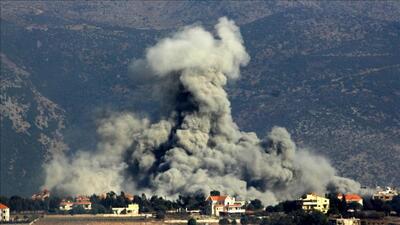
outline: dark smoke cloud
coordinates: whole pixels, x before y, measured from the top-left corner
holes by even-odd
[[[91,153],[82,150],[72,157],[57,154],[51,162],[45,165],[47,178],[43,186],[72,194],[89,194],[110,191],[147,192],[153,194],[172,196],[177,194],[199,192],[207,193],[215,189],[227,194],[236,195],[246,198],[260,198],[264,203],[272,204],[282,200],[297,198],[305,192],[311,191],[323,193],[329,188],[343,191],[359,192],[360,185],[355,181],[337,176],[335,170],[324,157],[315,155],[304,149],[298,149],[285,128],[275,127],[261,140],[254,132],[241,132],[232,119],[230,103],[224,88],[228,80],[238,78],[240,74],[240,67],[246,65],[250,58],[245,49],[239,29],[230,19],[221,18],[215,28],[216,37],[200,26],[186,27],[173,35],[160,41],[154,46],[148,49],[144,58],[137,60],[130,66],[134,74],[145,75],[146,82],[156,82],[159,96],[169,96],[165,99],[171,109],[165,118],[156,123],[150,123],[148,119],[139,118],[131,113],[118,113],[100,123],[98,130],[101,140],[96,151]]]

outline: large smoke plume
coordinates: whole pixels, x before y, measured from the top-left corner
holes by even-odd
[[[206,194],[211,190],[247,198],[260,198],[264,203],[271,204],[281,200],[297,198],[306,192],[324,192],[329,189],[357,192],[360,186],[357,182],[337,176],[335,170],[325,158],[315,155],[304,149],[297,148],[287,130],[281,127],[275,127],[261,140],[254,132],[242,132],[233,121],[230,104],[224,87],[230,79],[237,79],[240,74],[240,67],[246,65],[249,61],[239,29],[230,19],[221,18],[215,28],[215,36],[200,26],[186,27],[169,37],[159,41],[156,45],[148,49],[144,58],[132,63],[131,68],[136,77],[149,82],[153,82],[158,86],[157,93],[161,96],[168,110],[167,116],[152,124],[149,119],[136,117],[133,113],[117,113],[107,119],[100,121],[98,132],[101,139],[95,152],[80,151],[70,158],[64,155],[55,155],[51,161],[45,165],[46,175],[45,187],[72,194],[88,194],[105,192],[110,190],[119,191],[123,190],[135,193],[140,192],[170,196],[187,193],[202,192]]]

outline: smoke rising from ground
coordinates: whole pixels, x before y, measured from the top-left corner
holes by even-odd
[[[246,65],[250,58],[245,49],[239,29],[231,20],[221,17],[215,28],[215,36],[200,26],[192,26],[186,27],[169,37],[159,41],[156,45],[148,49],[143,59],[136,60],[130,67],[137,79],[155,84],[158,96],[164,96],[164,103],[170,109],[166,117],[153,124],[147,118],[140,118],[131,113],[117,113],[109,118],[100,122],[98,133],[101,139],[95,152],[81,151],[70,157],[63,155],[55,155],[52,161],[45,165],[46,175],[45,187],[72,194],[76,193],[87,194],[115,191],[144,192],[166,196],[186,193],[201,192],[208,193],[212,190],[218,190],[224,193],[249,198],[258,198],[268,205],[282,200],[297,198],[306,192],[312,191],[321,193],[333,189],[346,192],[359,192],[360,185],[355,181],[337,176],[335,170],[324,157],[315,155],[304,149],[297,148],[287,130],[281,127],[274,127],[265,137],[259,138],[252,132],[242,132],[232,119],[230,103],[224,87],[229,79],[237,79],[240,74],[240,67]]]

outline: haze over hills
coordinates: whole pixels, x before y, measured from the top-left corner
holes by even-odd
[[[241,79],[228,87],[235,120],[243,130],[255,130],[262,136],[274,125],[284,126],[290,131],[298,143],[328,157],[341,174],[355,179],[366,185],[385,184],[399,185],[400,155],[400,116],[398,110],[400,106],[400,50],[400,4],[394,1],[376,2],[229,2],[81,2],[77,5],[66,2],[21,2],[1,1],[1,181],[0,194],[30,194],[38,189],[43,182],[42,164],[54,151],[67,151],[71,153],[81,148],[90,149],[96,144],[96,118],[104,116],[111,110],[130,110],[144,113],[156,118],[160,109],[146,88],[129,79],[128,66],[130,61],[143,55],[144,49],[180,26],[200,22],[208,26],[214,24],[219,17],[225,15],[235,20],[240,27],[247,50],[251,58],[250,64],[242,69]]]

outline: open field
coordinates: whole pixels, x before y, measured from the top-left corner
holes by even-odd
[[[113,217],[106,217],[98,215],[99,216],[89,215],[73,215],[75,216],[68,215],[63,216],[47,216],[40,219],[33,224],[38,225],[88,225],[125,225],[129,224],[142,225],[156,225],[167,224],[171,225],[176,224],[186,224],[186,220],[172,220],[168,221],[168,220],[164,221],[152,219],[135,218]],[[218,220],[210,220],[206,222],[211,225],[212,224],[218,224]],[[206,224],[202,221],[198,221],[198,224]]]

